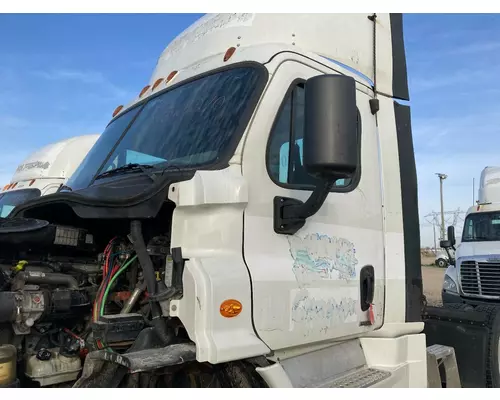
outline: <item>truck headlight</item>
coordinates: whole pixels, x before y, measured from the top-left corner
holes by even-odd
[[[444,290],[457,293],[458,292],[456,283],[447,275],[444,276],[443,288]]]

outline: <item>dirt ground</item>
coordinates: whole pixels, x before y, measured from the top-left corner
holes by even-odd
[[[427,299],[428,305],[438,306],[442,304],[441,296],[441,292],[444,275],[446,269],[442,268],[423,266],[422,269],[423,287],[424,293]]]

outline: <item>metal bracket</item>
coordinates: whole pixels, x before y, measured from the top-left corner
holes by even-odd
[[[109,352],[105,350],[100,350],[89,353],[89,359],[106,361],[126,367],[130,373],[142,372],[184,363],[196,360],[196,346],[192,343],[181,343],[177,344],[173,344],[163,348],[154,348],[121,354]]]

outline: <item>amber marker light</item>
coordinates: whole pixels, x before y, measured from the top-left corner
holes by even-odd
[[[112,115],[112,117],[114,117],[123,109],[123,105],[119,105],[114,111]]]
[[[229,299],[222,302],[222,303],[220,307],[220,313],[223,317],[228,318],[236,317],[236,316],[240,314],[242,310],[242,303],[234,299]]]
[[[153,91],[160,85],[163,80],[163,78],[158,78],[160,79],[157,79],[153,85],[151,90]]]
[[[227,62],[233,55],[236,50],[236,48],[234,47],[230,47],[226,52],[224,56],[224,62]]]
[[[150,85],[146,85],[141,91],[139,95],[139,97],[142,97],[147,91],[150,87]]]

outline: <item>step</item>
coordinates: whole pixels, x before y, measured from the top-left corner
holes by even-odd
[[[391,373],[387,371],[371,368],[366,367],[361,369],[360,369],[339,377],[329,384],[328,385],[329,388],[367,388],[372,386],[378,383],[391,377]]]
[[[440,360],[453,354],[454,354],[454,349],[451,347],[443,345],[435,344],[428,347],[427,348],[427,353],[433,355],[437,358],[436,359]]]
[[[442,388],[442,380],[440,372],[440,365],[444,366],[444,382],[447,388],[460,388],[461,384],[456,357],[454,348],[449,346],[435,344],[427,347],[427,376],[428,388]]]

